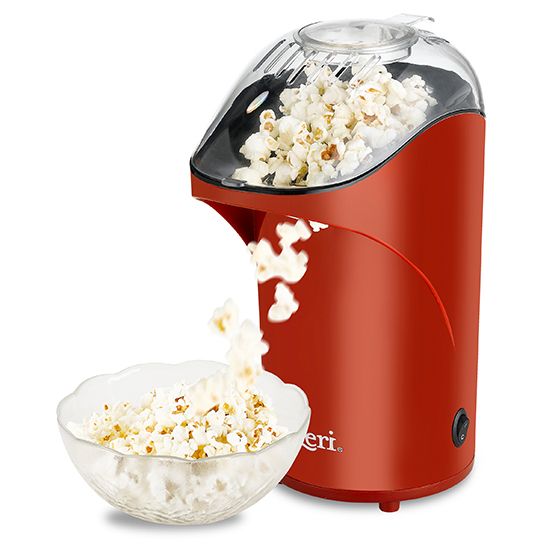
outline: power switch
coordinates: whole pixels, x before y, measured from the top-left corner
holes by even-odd
[[[453,442],[456,447],[461,447],[464,443],[466,439],[470,422],[465,410],[462,407],[456,414],[454,418],[452,429],[452,436]]]

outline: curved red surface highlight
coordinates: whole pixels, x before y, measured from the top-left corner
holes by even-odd
[[[345,227],[330,225],[329,226],[354,233],[362,236],[381,245],[399,257],[418,273],[418,274],[423,280],[431,292],[438,306],[449,334],[453,347],[455,347],[455,342],[453,330],[446,308],[440,297],[439,293],[425,273],[414,263],[407,257],[394,247],[383,240],[369,234]]]

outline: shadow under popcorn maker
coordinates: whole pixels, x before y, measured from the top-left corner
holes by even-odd
[[[282,37],[250,67],[207,132],[191,160],[193,195],[211,206],[227,220],[246,243],[265,238],[277,244],[276,223],[301,218],[330,225],[295,247],[309,254],[308,272],[292,289],[301,307],[286,323],[270,323],[266,316],[274,300],[274,280],[259,285],[260,324],[271,349],[264,359],[266,369],[306,390],[312,409],[310,431],[299,455],[283,483],[304,493],[337,500],[380,503],[382,510],[395,511],[401,501],[437,493],[456,484],[470,472],[474,458],[484,140],[483,105],[478,81],[468,62],[445,40],[415,27],[418,18],[399,17],[383,21],[348,21],[312,24]],[[311,183],[303,169],[287,182],[276,183],[273,172],[265,173],[260,181],[235,179],[238,169],[252,166],[240,151],[249,136],[259,131],[263,110],[273,110],[277,121],[282,117],[280,94],[286,89],[337,82],[346,91],[345,100],[364,100],[365,86],[383,66],[398,82],[420,75],[434,100],[418,107],[425,113],[417,125],[399,126],[389,144],[377,146],[358,164]],[[362,119],[382,131],[379,117]],[[373,139],[365,132],[362,137],[369,146]],[[341,158],[330,157],[333,168]],[[391,105],[393,116],[402,108]],[[327,106],[334,113],[336,105]]]

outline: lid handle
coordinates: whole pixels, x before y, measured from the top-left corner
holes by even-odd
[[[429,22],[434,22],[435,20],[433,17],[421,15],[409,14],[401,13],[388,18],[384,20],[392,23],[404,24],[410,26],[414,26],[422,22],[428,21]]]

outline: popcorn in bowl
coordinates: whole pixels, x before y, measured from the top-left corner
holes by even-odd
[[[366,72],[359,66],[352,66],[353,77],[347,82],[334,75],[328,65],[322,68],[312,65],[305,69],[309,80],[297,88],[286,88],[280,95],[280,115],[269,109],[261,112],[259,131],[250,135],[239,151],[250,164],[236,169],[231,177],[252,185],[270,185],[283,188],[321,185],[342,176],[351,174],[370,158],[374,149],[383,148],[425,122],[427,109],[437,103],[426,87],[425,81],[417,74],[400,81],[395,79],[385,66],[379,64]]]
[[[102,412],[94,414],[82,424],[69,423],[68,428],[76,437],[108,447],[125,454],[173,456],[188,459],[197,459],[247,451],[258,451],[286,433],[286,429],[277,425],[275,415],[267,399],[258,393],[248,390],[238,391],[226,372],[220,372],[202,380],[196,399],[217,397],[217,403],[205,411],[201,407],[208,404],[191,401],[191,388],[179,383],[173,387],[157,388],[144,395],[138,403],[120,402],[110,407],[106,404]]]
[[[115,450],[124,454],[147,455],[165,455],[191,459],[197,459],[248,451],[257,451],[267,446],[286,433],[287,429],[277,425],[276,417],[269,401],[253,388],[255,380],[262,373],[261,356],[268,351],[268,346],[262,339],[262,332],[248,320],[238,325],[238,311],[233,301],[228,299],[222,308],[216,309],[210,322],[212,329],[230,338],[231,346],[227,354],[229,365],[226,369],[204,377],[192,384],[180,383],[164,388],[155,388],[141,397],[137,403],[122,401],[112,405],[104,404],[102,411],[94,413],[82,423],[69,422],[67,428],[77,437]]]
[[[178,364],[150,364],[133,366],[117,374],[97,376],[86,381],[59,403],[57,414],[61,435],[71,459],[87,483],[110,504],[133,516],[149,521],[172,524],[193,524],[210,523],[231,517],[263,497],[283,478],[300,450],[308,425],[310,412],[306,396],[298,387],[288,384],[262,369],[260,356],[269,347],[263,342],[261,331],[247,320],[239,324],[234,303],[228,302],[215,312],[210,323],[213,329],[230,338],[229,365],[207,361],[190,361]]]
[[[150,364],[132,367],[118,374],[98,376],[86,381],[60,403],[57,412],[61,434],[70,457],[88,484],[112,505],[136,517],[155,522],[178,524],[209,523],[230,517],[258,500],[274,487],[288,471],[302,444],[308,427],[310,411],[306,397],[300,389],[263,370],[260,357],[269,350],[261,331],[250,320],[240,321],[237,306],[230,299],[214,311],[209,324],[212,330],[229,340],[230,346],[226,357],[228,365],[203,361],[191,361],[177,365]],[[285,282],[295,283],[305,274],[308,258],[306,252],[296,250],[293,246],[307,241],[314,232],[327,228],[325,224],[293,218],[294,222],[278,223],[276,230],[281,251],[277,254],[265,238],[250,246],[260,282],[277,276],[275,303],[270,308],[269,319],[276,322],[286,321],[299,307],[294,295]]]

